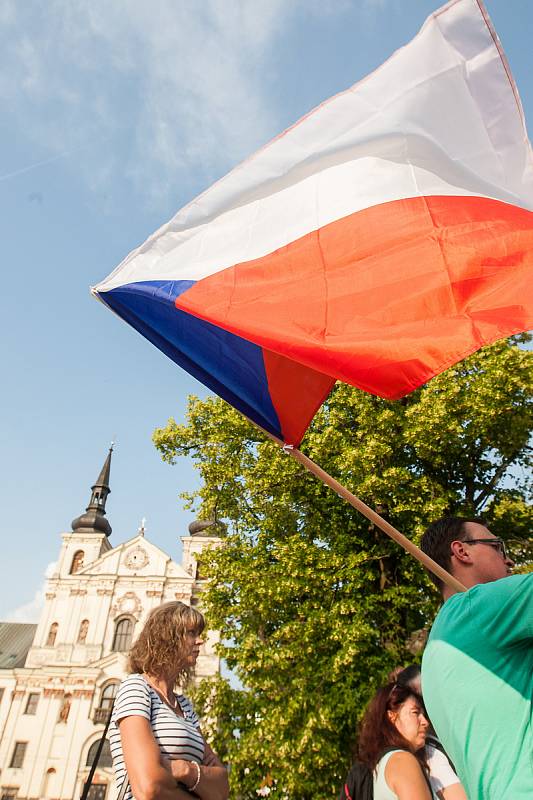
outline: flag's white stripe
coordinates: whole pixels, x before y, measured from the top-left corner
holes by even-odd
[[[475,0],[456,0],[428,20],[417,37],[361,83],[329,100],[229,174],[185,208],[134,252],[96,290],[103,291],[133,281],[174,279],[197,280],[233,264],[260,257],[320,227],[372,205],[419,195],[479,195],[533,209],[533,171],[531,153],[515,91],[495,40]]]
[[[129,261],[110,281],[97,288],[106,290],[122,284],[144,280],[199,280],[221,269],[262,256],[308,233],[358,210],[389,200],[395,200],[420,195],[481,195],[509,201],[509,197],[478,191],[469,191],[457,184],[451,184],[424,170],[373,158],[352,162],[320,173],[265,199],[228,212],[208,224],[196,227],[187,233],[163,235],[150,250]]]

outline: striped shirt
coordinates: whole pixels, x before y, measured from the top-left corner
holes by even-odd
[[[126,716],[141,716],[149,721],[156,741],[163,756],[168,759],[183,759],[201,763],[204,756],[204,741],[200,732],[199,721],[190,701],[183,695],[174,694],[184,717],[178,716],[159,696],[146,680],[139,674],[131,674],[121,683],[116,696],[109,731],[109,738],[117,788],[119,792],[126,774],[119,729],[117,723]],[[132,800],[133,796],[129,787],[123,800]]]

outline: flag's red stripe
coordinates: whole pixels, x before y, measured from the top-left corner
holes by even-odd
[[[270,351],[263,350],[263,356],[270,397],[279,419],[284,441],[293,444],[299,444],[311,420],[333,387],[335,380],[329,376],[306,367]]]
[[[438,196],[406,199],[371,207],[325,226],[260,259],[235,265],[200,281],[177,298],[176,306],[282,355],[383,397],[400,397],[483,344],[533,326],[533,212],[487,198]],[[290,397],[283,397],[282,405],[290,402]]]

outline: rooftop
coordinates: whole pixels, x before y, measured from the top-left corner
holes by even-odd
[[[37,624],[0,622],[0,669],[11,669],[24,666],[27,654],[33,642]]]

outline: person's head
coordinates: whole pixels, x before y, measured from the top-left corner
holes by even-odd
[[[391,747],[403,748],[412,751],[424,764],[423,748],[429,723],[426,717],[421,698],[406,686],[401,686],[396,683],[390,683],[380,689],[369,703],[361,724],[358,745],[358,758],[373,770],[379,760],[384,749]]]
[[[491,533],[483,519],[446,516],[429,525],[421,540],[421,550],[469,588],[480,583],[487,583],[509,575],[514,564],[507,554],[503,541]],[[445,590],[444,583],[431,572],[430,577],[441,591]]]
[[[183,681],[187,679],[195,664],[198,655],[205,623],[203,616],[195,609],[179,601],[170,601],[155,608],[151,611],[142,630],[129,652],[128,668],[130,673],[144,673],[160,677],[172,677],[176,680]]]
[[[404,668],[396,668],[389,676],[390,681],[406,687],[410,689],[419,696],[422,696],[421,681],[421,671],[420,666],[415,663]]]

